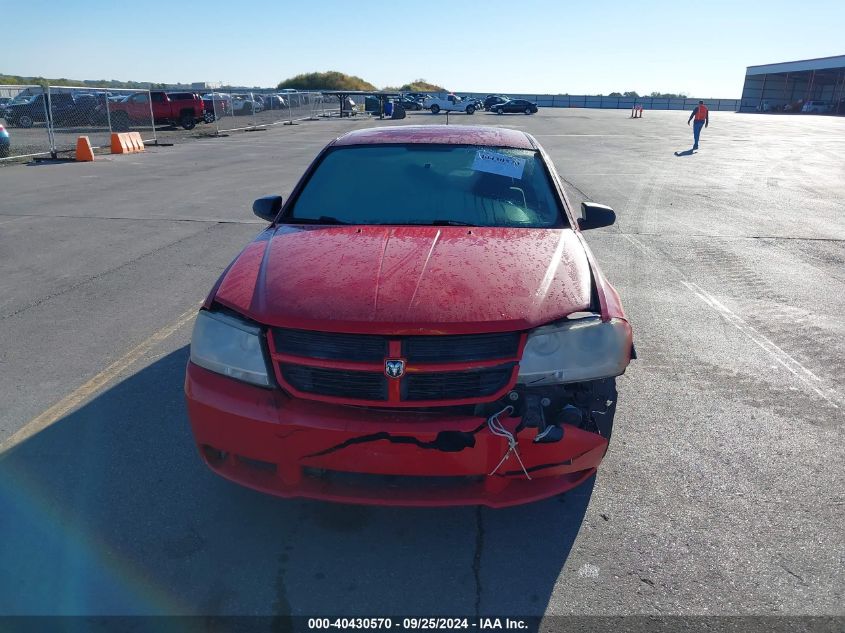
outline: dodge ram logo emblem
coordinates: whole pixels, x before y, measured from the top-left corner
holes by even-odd
[[[405,362],[402,360],[385,360],[385,373],[388,377],[395,378],[399,378],[403,376],[405,371]]]

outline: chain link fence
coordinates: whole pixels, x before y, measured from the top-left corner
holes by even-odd
[[[6,129],[0,133],[0,160],[32,156],[49,153],[52,147],[52,136],[48,125],[49,115],[48,98],[46,92],[40,85],[0,85],[0,124]]]
[[[107,100],[107,115],[110,132],[123,132],[138,131],[145,142],[153,142],[157,141],[156,128],[156,106],[154,94],[150,90],[116,89],[109,89]]]
[[[154,131],[149,101],[149,91],[143,90],[104,89],[84,87],[49,86],[47,90],[52,136],[53,154],[74,151],[79,136],[87,136],[93,148],[109,147],[111,132],[137,130],[148,135]],[[138,112],[131,117],[128,102],[136,100]]]
[[[309,92],[265,90],[227,93],[219,92],[209,93],[202,96],[206,109],[206,120],[214,123],[217,133],[247,129],[255,129],[260,127],[287,123],[291,124],[304,119],[315,119],[329,114],[332,104],[326,102],[321,93]],[[213,116],[208,116],[209,111]]]
[[[111,133],[121,131],[140,131],[145,141],[155,141],[156,135],[149,90],[108,89],[68,86],[16,86],[2,85],[0,89],[0,125],[5,126],[5,134],[0,133],[0,160],[51,154],[54,158],[60,153],[75,151],[78,136],[88,136],[93,148],[109,147]]]
[[[9,130],[0,132],[0,159],[50,154],[54,157],[74,150],[79,136],[88,136],[93,148],[108,148],[112,132],[138,131],[146,143],[157,143],[161,132],[169,141],[193,130],[198,124],[206,128],[198,133],[218,134],[229,131],[258,129],[262,127],[330,116],[338,110],[337,100],[317,92],[266,90],[198,93],[189,91],[99,88],[84,86],[10,86],[0,86],[0,124]]]

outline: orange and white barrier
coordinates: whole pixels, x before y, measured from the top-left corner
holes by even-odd
[[[94,161],[94,156],[92,147],[88,136],[79,136],[77,142],[75,160],[79,162],[89,162]]]
[[[122,154],[140,152],[144,151],[145,148],[139,132],[129,132],[125,133],[112,133],[111,138],[111,154]]]

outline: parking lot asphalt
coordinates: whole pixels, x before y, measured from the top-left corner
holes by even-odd
[[[195,455],[181,391],[190,335],[190,315],[227,264],[263,225],[249,210],[256,196],[289,192],[316,152],[335,135],[380,121],[326,120],[194,142],[81,164],[16,165],[0,170],[0,358],[4,379],[0,383],[0,614],[529,615],[582,614],[845,615],[845,454],[842,429],[845,418],[845,118],[714,113],[694,155],[685,112],[650,112],[633,121],[625,110],[542,110],[537,116],[453,115],[449,122],[511,126],[532,133],[548,149],[576,205],[586,198],[611,205],[618,213],[617,225],[587,233],[589,243],[632,319],[639,358],[619,381],[620,395],[611,447],[595,479],[559,498],[505,510],[376,508],[281,500],[240,488],[213,475]],[[421,113],[387,125],[444,123],[445,117]]]

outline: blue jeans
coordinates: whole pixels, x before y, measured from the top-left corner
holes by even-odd
[[[704,120],[699,121],[697,120],[693,122],[694,145],[693,148],[696,149],[698,148],[699,140],[701,131],[704,126],[705,122]]]

